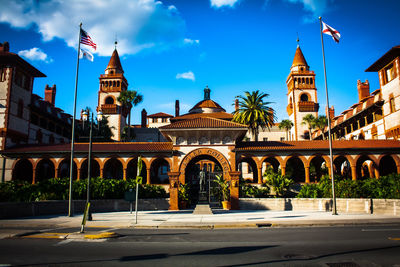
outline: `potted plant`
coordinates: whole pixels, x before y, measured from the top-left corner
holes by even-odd
[[[179,203],[179,208],[181,209],[185,209],[188,207],[189,201],[189,193],[190,187],[188,183],[185,184],[179,183],[178,197]]]
[[[222,196],[222,201],[221,199],[222,206],[224,210],[229,210],[231,209],[230,200],[230,181],[224,180],[222,176],[223,175],[217,175],[216,178],[215,182],[219,185],[220,189],[220,196]]]

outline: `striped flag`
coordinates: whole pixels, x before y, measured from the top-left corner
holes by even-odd
[[[96,49],[96,45],[92,40],[88,33],[82,29],[81,30],[81,36],[80,43],[86,45],[90,46],[94,48],[95,51]]]
[[[325,34],[332,36],[332,38],[333,38],[335,42],[339,43],[339,40],[341,36],[339,32],[322,21],[323,27],[322,33],[323,32]]]

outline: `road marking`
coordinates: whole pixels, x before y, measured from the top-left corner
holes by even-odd
[[[394,228],[392,229],[388,228],[386,229],[362,229],[361,231],[368,232],[372,232],[387,231],[400,231],[400,229],[398,228]]]
[[[59,246],[70,243],[71,242],[73,241],[71,239],[67,239],[62,241],[61,241],[54,245],[55,246]]]

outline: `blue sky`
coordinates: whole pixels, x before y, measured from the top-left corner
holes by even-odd
[[[20,54],[48,77],[35,79],[34,92],[43,97],[45,84],[57,85],[56,105],[72,115],[73,108],[73,96],[75,80],[78,31],[80,21],[99,48],[94,54],[94,62],[80,60],[77,112],[89,105],[94,110],[97,105],[100,74],[103,74],[113,50],[116,37],[123,68],[131,90],[138,90],[144,97],[144,101],[132,110],[133,122],[140,123],[140,111],[145,108],[149,114],[160,112],[174,114],[174,101],[180,99],[182,114],[203,98],[203,89],[207,84],[211,89],[211,98],[223,106],[228,112],[232,112],[234,97],[246,91],[259,90],[269,94],[279,120],[286,119],[287,89],[285,82],[295,53],[297,34],[299,35],[301,48],[311,69],[315,71],[321,115],[325,110],[325,94],[320,34],[318,16],[322,16],[325,22],[339,31],[342,37],[338,45],[328,36],[324,35],[330,104],[334,106],[337,115],[358,101],[356,84],[358,79],[370,81],[371,92],[379,88],[377,73],[366,73],[365,69],[392,47],[400,44],[398,12],[400,8],[400,0],[375,1],[361,0],[184,0],[122,0],[104,1],[94,0],[48,1],[26,0],[1,0],[0,21],[1,42],[9,41],[11,51]]]

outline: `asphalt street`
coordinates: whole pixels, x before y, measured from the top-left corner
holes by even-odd
[[[139,266],[289,266],[400,266],[400,224],[391,225],[332,227],[261,228],[253,229],[215,229],[211,230],[201,229],[105,229],[101,231],[112,231],[118,233],[120,237],[109,239],[83,240],[43,238],[39,239],[28,236],[0,239],[0,266],[114,266],[118,265]],[[70,229],[56,229],[60,232],[78,231],[78,228]]]

